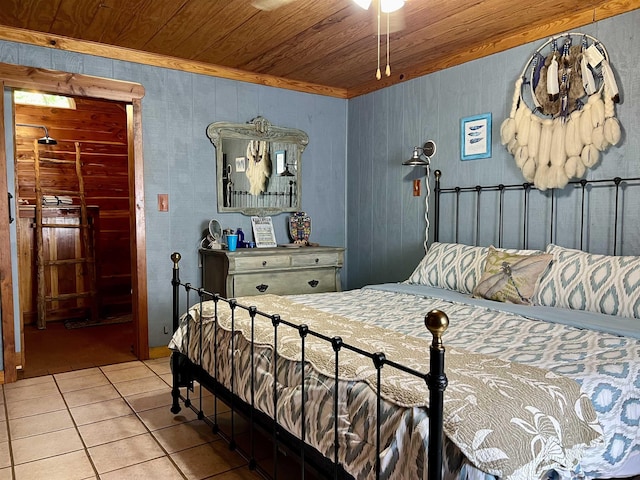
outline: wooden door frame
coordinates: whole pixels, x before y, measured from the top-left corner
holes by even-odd
[[[3,63],[0,63],[0,84],[3,93],[0,102],[1,117],[0,122],[0,304],[2,315],[2,331],[4,370],[4,383],[17,381],[17,357],[15,349],[14,298],[12,275],[8,202],[4,201],[8,193],[4,114],[4,88],[36,90],[44,92],[119,101],[127,104],[127,122],[129,153],[130,219],[131,234],[130,239],[132,282],[132,303],[135,341],[134,354],[141,360],[149,358],[146,249],[145,226],[141,100],[145,93],[143,86],[137,83]]]

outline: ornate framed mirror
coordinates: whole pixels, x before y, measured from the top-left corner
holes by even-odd
[[[266,118],[258,116],[246,124],[219,122],[211,123],[207,128],[207,135],[216,148],[218,212],[238,212],[248,215],[269,215],[285,212],[301,211],[301,156],[308,142],[308,134],[297,129],[274,126]]]

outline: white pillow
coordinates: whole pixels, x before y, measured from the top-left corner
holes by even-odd
[[[640,256],[614,256],[593,254],[549,244],[546,251],[554,256],[551,266],[542,277],[537,293],[534,297],[534,303],[541,305],[581,310],[620,316],[640,318]]]

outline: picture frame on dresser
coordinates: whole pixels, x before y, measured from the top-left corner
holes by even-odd
[[[277,247],[277,244],[271,216],[264,217],[252,216],[251,219],[253,234],[255,242],[257,248],[264,248]]]

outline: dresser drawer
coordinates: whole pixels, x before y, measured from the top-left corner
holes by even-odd
[[[273,255],[255,256],[242,256],[234,257],[230,262],[230,270],[242,271],[253,270],[265,270],[275,268],[289,267],[291,263],[291,258],[287,255]]]
[[[316,268],[318,269],[289,271],[285,272],[274,272],[267,275],[260,273],[253,273],[234,276],[234,283],[233,290],[236,297],[242,296],[266,294],[292,294],[315,293],[329,292],[337,290],[336,281],[336,270],[333,268]]]
[[[338,259],[338,253],[320,253],[318,254],[310,253],[308,254],[296,255],[291,257],[291,265],[295,267],[314,266],[335,266],[339,264]]]

